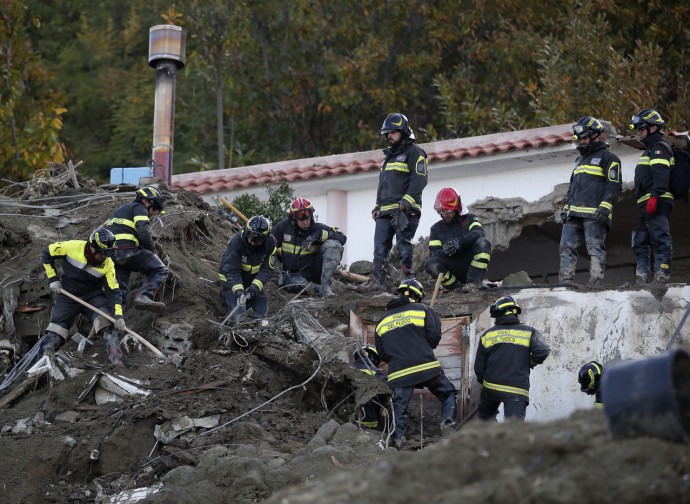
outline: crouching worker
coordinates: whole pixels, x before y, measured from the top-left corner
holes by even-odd
[[[136,191],[135,201],[126,204],[116,209],[105,227],[114,234],[117,242],[116,252],[113,258],[122,297],[122,304],[125,305],[129,287],[129,280],[132,272],[139,272],[147,277],[137,292],[135,299],[135,308],[144,309],[157,313],[165,312],[166,305],[153,299],[158,290],[168,277],[169,272],[161,260],[155,253],[154,246],[149,227],[149,218],[163,212],[165,200],[159,190],[154,187],[148,186]]]
[[[478,416],[481,420],[496,420],[499,404],[503,402],[505,418],[515,418],[524,421],[529,400],[530,372],[536,365],[543,363],[550,353],[550,348],[539,331],[521,322],[518,317],[522,310],[511,296],[505,296],[498,299],[490,308],[490,316],[495,319],[495,325],[483,334],[477,349],[474,367],[476,376],[481,388]]]
[[[276,238],[277,246],[281,251],[282,270],[280,275],[279,286],[284,287],[289,292],[296,293],[301,291],[309,281],[318,286],[316,291],[320,297],[333,297],[334,295],[330,287],[332,277],[341,261],[344,247],[347,237],[337,229],[314,221],[314,208],[308,199],[298,198],[292,202],[288,218],[280,222],[272,229],[271,234]]]
[[[53,355],[69,336],[69,330],[79,313],[92,319],[96,333],[102,336],[111,363],[118,365],[123,365],[118,332],[125,329],[119,287],[116,280],[115,267],[111,258],[115,252],[115,237],[109,230],[100,227],[89,236],[88,241],[75,240],[52,243],[43,250],[42,260],[52,292],[57,295],[51,316],[51,320],[41,344],[41,355]],[[111,322],[60,291],[66,291],[105,313],[110,314],[115,320],[114,328]],[[62,266],[62,279],[58,277],[55,262],[55,258],[64,258]]]
[[[416,279],[409,279],[402,282],[397,291],[399,296],[388,302],[383,317],[376,327],[376,349],[381,360],[388,363],[388,384],[394,393],[394,418],[395,426],[393,443],[399,450],[405,441],[407,409],[415,388],[426,388],[442,402],[441,423],[442,429],[454,426],[457,414],[456,389],[444,373],[433,351],[438,345],[441,339],[441,320],[431,307],[421,304],[424,295],[423,286]]]
[[[578,374],[578,381],[581,387],[580,390],[589,395],[595,395],[595,408],[603,408],[603,403],[601,398],[600,385],[604,369],[602,365],[595,361],[591,361],[584,365],[583,365]]]
[[[354,351],[354,364],[355,368],[368,375],[373,376],[385,383],[387,380],[385,375],[379,367],[381,361],[374,346],[367,344]],[[362,406],[363,414],[363,419],[359,422],[361,426],[372,429],[378,428],[384,402],[386,399],[386,395],[378,395],[366,403]]]
[[[247,309],[251,308],[250,318],[259,319],[266,318],[268,313],[268,296],[265,290],[265,285],[275,272],[276,262],[276,240],[269,232],[270,225],[267,219],[262,216],[253,216],[241,230],[231,238],[223,255],[218,273],[219,278],[222,284],[222,294],[226,308],[226,313],[231,316],[231,320],[238,321],[242,320]]]
[[[484,229],[475,215],[468,212],[462,205],[458,194],[453,188],[443,188],[437,195],[434,207],[442,218],[431,227],[429,244],[430,256],[425,265],[425,271],[435,279],[442,273],[442,285],[446,288],[452,290],[462,285],[464,292],[471,292],[479,288],[486,273],[490,261],[491,243],[486,239]]]

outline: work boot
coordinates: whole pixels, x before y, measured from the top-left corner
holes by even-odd
[[[63,342],[62,338],[57,334],[53,332],[47,332],[43,339],[41,343],[41,356],[46,355],[53,355],[62,344]]]
[[[588,287],[595,288],[599,287],[601,283],[601,279],[599,278],[590,277],[589,281],[588,282]]]
[[[151,311],[155,313],[163,313],[166,309],[166,305],[161,302],[157,302],[150,298],[142,294],[137,294],[135,301],[135,308],[140,309],[145,309]]]
[[[357,286],[356,291],[363,293],[367,293],[382,290],[384,289],[384,286],[378,281],[373,274],[366,283]]]
[[[329,285],[320,284],[317,292],[320,297],[325,298],[330,298],[335,297],[335,292],[334,294]]]
[[[395,438],[393,441],[393,445],[396,449],[400,451],[403,447],[405,443],[406,439],[405,437],[400,437],[402,438]]]
[[[658,285],[662,285],[668,283],[670,279],[670,275],[662,271],[658,271],[655,275],[653,282],[654,284]]]
[[[472,293],[476,292],[480,290],[484,290],[484,285],[480,282],[473,282],[465,284],[462,288],[460,292],[467,293]]]
[[[107,351],[108,357],[111,363],[118,366],[124,366],[122,360],[122,353],[118,337],[112,332],[109,332],[103,335],[103,341]]]
[[[454,421],[450,418],[446,418],[440,423],[441,432],[444,433],[454,430],[456,426],[456,422]]]

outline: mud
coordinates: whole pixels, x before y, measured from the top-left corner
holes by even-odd
[[[165,361],[131,343],[122,369],[110,365],[99,337],[82,355],[71,340],[63,347],[65,358],[82,374],[63,380],[40,378],[0,412],[0,501],[9,503],[230,502],[506,502],[688,502],[690,475],[687,446],[649,438],[613,441],[600,411],[578,412],[571,418],[547,424],[484,424],[472,419],[459,432],[441,435],[437,405],[430,401],[410,405],[408,441],[402,452],[386,447],[386,431],[361,429],[357,424],[359,405],[376,396],[390,394],[385,386],[348,365],[356,341],[349,337],[349,313],[352,308],[365,320],[378,320],[390,294],[363,295],[354,290],[355,284],[336,282],[338,296],[329,300],[287,294],[269,282],[270,305],[268,322],[250,321],[223,328],[218,325],[225,315],[216,274],[221,254],[236,228],[195,195],[161,188],[168,198],[165,217],[152,225],[158,253],[172,273],[159,296],[169,309],[159,316],[133,309],[133,296],[141,279],[132,278],[125,318],[129,327],[168,355]],[[133,199],[132,186],[97,186],[80,178],[80,189],[71,188],[61,166],[53,166],[50,175],[0,198],[0,282],[4,310],[0,325],[1,380],[17,360],[34,345],[49,320],[52,301],[40,260],[41,250],[53,240],[83,239],[120,205]],[[130,396],[120,402],[96,404],[94,391],[77,401],[98,372],[121,375],[138,380],[148,396]],[[436,307],[442,316],[466,314],[490,301],[491,293],[440,295]],[[74,328],[86,336],[91,328],[82,321]],[[0,393],[1,401],[21,380]],[[422,278],[429,292],[434,288],[431,279]]]

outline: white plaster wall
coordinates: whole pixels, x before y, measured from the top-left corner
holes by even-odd
[[[436,195],[442,187],[452,187],[459,191],[464,207],[491,196],[502,198],[520,197],[531,203],[551,193],[558,184],[568,183],[577,153],[573,145],[558,146],[507,152],[484,157],[464,158],[430,165],[428,183],[423,193],[423,213],[415,239],[429,235],[430,228],[439,218],[433,208]],[[344,230],[348,237],[344,265],[360,260],[372,260],[373,250],[374,222],[371,218],[371,211],[374,207],[378,182],[378,171],[360,173],[300,181],[291,183],[296,196],[308,198],[317,209],[318,221],[331,225],[335,222],[347,222]],[[642,151],[615,142],[611,148],[621,158],[623,181],[630,184],[634,177],[634,167]],[[347,191],[347,204],[340,210],[344,215],[330,215],[326,195],[329,190]],[[255,194],[264,201],[268,196],[263,188],[250,189],[201,195],[208,202],[223,196],[230,201],[242,193]]]
[[[612,361],[620,359],[637,359],[657,355],[665,351],[690,301],[690,286],[672,284],[662,299],[656,299],[649,290],[586,292],[579,292],[561,288],[551,290],[529,289],[516,292],[513,296],[522,309],[521,320],[539,330],[551,347],[551,354],[544,364],[535,367],[531,374],[530,403],[527,410],[527,421],[548,421],[569,416],[574,410],[594,407],[594,398],[579,391],[577,374],[581,366],[591,360],[596,360],[605,366]],[[488,317],[488,309],[476,319],[475,335],[470,343],[470,365],[473,376],[474,358],[482,334],[494,321]],[[687,321],[678,336],[675,343],[690,344],[690,321]]]

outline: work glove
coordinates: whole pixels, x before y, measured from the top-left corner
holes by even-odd
[[[456,238],[451,240],[450,240],[443,245],[443,252],[448,256],[452,256],[458,253],[463,251],[467,246],[467,240],[464,238]]]
[[[237,305],[240,306],[244,307],[246,304],[247,299],[247,295],[244,291],[240,291],[243,292],[238,296],[237,301]]]
[[[56,295],[60,293],[61,288],[61,283],[59,280],[55,280],[49,284],[49,287],[52,293]]]
[[[406,199],[402,199],[400,202],[400,209],[408,213],[409,213],[414,210],[413,209],[413,205],[410,201]]]
[[[371,213],[372,215],[372,219],[376,220],[379,217],[380,211],[378,208],[379,207],[377,207],[373,209]]]
[[[303,241],[301,246],[302,250],[307,250],[311,249],[312,245],[315,243],[321,243],[321,231],[316,231],[306,237]]]
[[[250,288],[247,292],[245,296],[245,300],[246,302],[250,301],[256,297],[257,293],[256,289]]]
[[[608,214],[598,209],[595,213],[594,217],[596,222],[600,223],[604,223],[608,221]]]
[[[567,211],[563,210],[560,213],[560,223],[564,224],[566,222],[567,218]]]
[[[124,331],[126,328],[125,320],[122,318],[117,318],[119,319],[115,319],[114,324],[115,329],[119,330],[120,331]]]
[[[649,215],[656,213],[657,198],[653,197],[650,197],[648,201],[646,206],[646,210]]]

